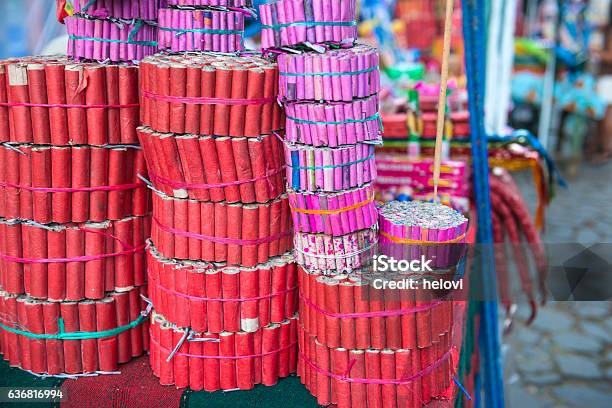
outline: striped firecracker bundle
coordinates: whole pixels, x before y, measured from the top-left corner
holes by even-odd
[[[368,97],[377,94],[380,90],[379,56],[376,49],[364,44],[358,44],[352,48],[330,49],[323,54],[311,52],[297,54],[289,53],[283,53],[279,55],[277,60],[280,73],[279,98],[286,101],[312,101],[351,102],[355,99]]]
[[[376,179],[375,146],[370,144],[345,145],[334,148],[317,148],[307,145],[292,143],[285,143],[285,157],[287,169],[287,187],[297,190],[316,192],[320,191],[331,192],[346,190],[364,185]]]
[[[150,328],[150,362],[154,375],[160,378],[161,385],[174,385],[178,388],[190,387],[194,391],[204,390],[211,392],[219,390],[229,391],[240,390],[249,390],[259,383],[268,386],[275,385],[279,380],[297,371],[297,318],[293,317],[289,319],[263,327],[254,332],[224,332],[217,334],[196,332],[187,328],[180,328],[170,323],[161,315],[154,312]]]
[[[438,203],[416,201],[406,202],[393,201],[384,204],[379,208],[380,242],[379,246],[381,253],[392,256],[396,259],[418,259],[423,256],[427,259],[432,261],[431,266],[438,269],[451,268],[460,262],[465,252],[465,244],[468,221],[460,212],[448,206]]]
[[[58,56],[12,58],[0,62],[0,142],[50,144],[58,146],[86,144],[100,146],[111,144],[133,144],[138,142],[136,129],[139,119],[139,100],[138,67],[119,64],[100,64],[80,63]]]
[[[298,264],[310,270],[319,271],[332,274],[349,272],[363,268],[371,265],[372,257],[375,253],[378,240],[378,231],[377,224],[369,228],[340,236],[333,236],[325,234],[316,234],[296,232],[294,238],[294,249]]]
[[[258,137],[281,129],[284,125],[284,119],[281,107],[277,104],[278,84],[278,68],[276,64],[256,55],[236,56],[191,53],[175,55],[158,54],[147,58],[140,63],[140,72],[142,87],[142,98],[141,123],[156,131],[189,134],[240,137]]]
[[[188,6],[197,7],[214,6],[231,7],[248,8],[252,7],[252,0],[166,0],[169,6]]]
[[[323,43],[332,43],[353,42],[357,37],[356,10],[356,0],[314,0],[310,1],[274,0],[259,6],[262,25],[262,47],[266,49],[298,45],[304,43],[318,44]]]
[[[110,145],[103,147],[85,146],[59,146],[20,144],[0,144],[0,162],[5,163],[0,170],[0,216],[9,219],[29,219],[43,224],[114,220],[118,220],[132,215],[137,216],[147,215],[150,210],[150,198],[145,184],[139,180],[138,175],[146,175],[146,165],[143,153],[137,145]]]
[[[51,302],[0,292],[0,351],[12,367],[18,367],[36,374],[77,376],[81,374],[112,374],[117,371],[119,365],[141,355],[149,349],[148,322],[148,313],[145,301],[140,296],[145,293],[144,287],[136,287],[127,291],[119,292],[107,292],[104,297],[98,300],[86,300],[78,302]]]
[[[325,406],[334,404],[339,408],[361,407],[365,408],[384,407],[423,407],[435,400],[452,400],[451,386],[454,373],[454,363],[459,355],[451,343],[452,339],[449,335],[440,336],[430,347],[410,350],[332,348],[322,344],[304,330],[302,326],[298,325],[299,358],[298,371],[301,381],[316,398],[319,404]]]
[[[112,17],[112,18],[129,20],[134,19],[157,20],[158,13],[158,9],[166,5],[167,0],[66,0],[66,6],[71,7],[73,12],[77,14],[85,14],[93,17],[102,18]]]
[[[155,21],[140,19],[134,19],[96,18],[88,15],[77,14],[64,18],[68,35],[68,47],[67,54],[76,60],[87,60],[121,62],[138,61],[149,55],[154,54],[157,50],[157,40],[158,30]]]
[[[433,179],[434,165],[434,159],[425,157],[418,159],[413,159],[407,160],[405,154],[389,153],[385,153],[377,156],[377,165],[379,172],[386,171],[390,173],[395,172],[402,175],[406,174],[416,177],[421,177],[427,180]],[[440,174],[441,180],[448,179],[458,182],[462,181],[467,184],[466,180],[469,169],[466,161],[454,160],[444,160],[441,163]]]
[[[432,295],[423,290],[377,289],[369,272],[338,275],[331,277],[299,267],[298,273],[300,292],[300,323],[310,335],[322,344],[332,348],[342,347],[348,349],[404,349],[411,350],[431,347],[439,337],[451,333],[453,322],[453,301],[444,296]]]
[[[382,124],[378,109],[378,95],[348,102],[323,103],[302,101],[298,102],[284,102],[286,113],[286,128],[285,137],[287,141],[311,145],[317,147],[325,146],[336,147],[343,145],[353,145],[360,142],[381,142]]]
[[[158,312],[163,314],[167,320],[181,327],[189,327],[197,332],[219,333],[224,332],[254,332],[273,323],[282,323],[285,319],[293,317],[297,310],[297,272],[293,257],[288,253],[251,268],[226,266],[228,264],[182,261],[163,258],[151,244],[148,253],[148,277],[150,297]]]
[[[30,221],[0,219],[0,283],[3,290],[9,293],[22,294],[41,299],[76,301],[84,299],[102,299],[108,291],[121,291],[145,284],[145,259],[143,255],[146,237],[150,236],[150,219],[146,217],[129,217],[121,220],[96,223],[68,224],[40,224]]]
[[[168,8],[159,10],[158,35],[158,49],[175,52],[190,51],[203,51],[227,53],[237,52],[244,50],[243,43],[245,12],[240,11],[204,9],[185,9]]]
[[[264,204],[250,204],[218,202],[217,203],[171,198],[159,193],[154,193],[152,229],[151,234],[153,242],[163,256],[174,259],[213,262],[224,262],[230,265],[239,265],[250,267],[266,262],[272,257],[279,256],[291,249],[291,219],[288,200],[285,195]]]
[[[375,193],[371,184],[367,184],[362,187],[331,193],[317,193],[288,190],[288,197],[295,231],[307,233],[324,233],[328,235],[339,236],[369,228],[377,223],[378,218],[375,200]]]
[[[267,135],[256,138],[239,138],[187,135],[177,135],[169,133],[159,133],[142,126],[138,131],[148,166],[148,173],[154,187],[169,196],[205,201],[235,203],[265,203],[279,197],[284,190],[284,160],[281,142],[273,135]]]

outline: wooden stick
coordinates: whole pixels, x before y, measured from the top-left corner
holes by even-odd
[[[443,135],[445,128],[444,124],[445,120],[446,100],[448,73],[448,62],[450,54],[452,25],[452,19],[454,0],[446,0],[446,10],[444,38],[441,73],[440,90],[437,121],[437,131],[435,147],[434,168],[434,202],[438,201],[438,187],[440,175]]]

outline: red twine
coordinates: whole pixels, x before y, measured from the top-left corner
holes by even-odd
[[[409,377],[405,377],[396,380],[378,379],[357,379],[348,377],[352,368],[356,361],[357,360],[353,360],[348,364],[347,372],[343,375],[334,374],[317,366],[302,353],[300,351],[299,355],[302,360],[318,373],[337,380],[351,383],[370,384],[387,385],[391,384],[398,385],[409,383],[425,376],[442,364],[445,360],[452,356],[452,349],[448,351],[441,357],[432,364],[419,372]]]
[[[270,243],[282,238],[291,234],[289,231],[271,236],[252,240],[245,240],[226,238],[209,236],[178,230],[161,224],[157,218],[153,217],[153,221],[162,231],[183,237],[191,238],[206,241],[222,244],[252,245],[258,245],[266,243]]]
[[[261,105],[274,102],[277,98],[271,97],[266,98],[248,99],[215,98],[213,97],[185,97],[155,94],[149,91],[143,91],[142,96],[148,98],[167,102],[171,102],[191,104],[201,104],[208,105],[212,104],[227,105]]]

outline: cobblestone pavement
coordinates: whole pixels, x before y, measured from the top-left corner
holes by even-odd
[[[511,333],[504,338],[503,352],[505,364],[506,392],[507,405],[511,408],[569,407],[595,408],[612,406],[612,312],[612,302],[553,302],[540,309],[538,317],[529,328],[517,321]],[[585,165],[580,173],[570,184],[569,190],[559,190],[558,195],[547,212],[547,231],[545,237],[546,243],[563,242],[578,242],[585,244],[600,242],[612,243],[612,163],[601,167]],[[519,182],[528,200],[533,204],[536,198],[528,177],[519,177]],[[524,321],[528,312],[527,306],[519,306],[517,320]]]

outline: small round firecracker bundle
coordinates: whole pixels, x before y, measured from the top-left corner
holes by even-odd
[[[79,14],[86,14],[93,17],[104,18],[111,17],[119,19],[135,19],[156,20],[159,7],[165,4],[166,0],[68,0],[65,7],[71,7],[73,12]]]
[[[369,228],[376,224],[378,220],[374,189],[370,183],[361,187],[334,193],[322,193],[304,192],[289,190],[288,197],[295,231],[310,233],[324,233],[329,235],[338,236]]]
[[[0,61],[0,142],[50,144],[58,146],[87,144],[101,146],[109,144],[133,144],[138,142],[136,131],[139,119],[138,67],[122,65],[79,63],[60,56],[44,56],[16,58]]]
[[[469,220],[459,212],[445,205],[438,203],[414,201],[410,202],[393,201],[383,204],[379,209],[380,239],[381,253],[392,254],[397,259],[418,259],[423,256],[427,259],[432,261],[431,266],[437,268],[445,268],[454,266],[461,260],[465,251],[465,239]]]
[[[40,224],[29,221],[0,219],[0,283],[3,290],[9,293],[22,294],[41,299],[77,301],[84,299],[102,299],[107,291],[120,291],[145,284],[144,245],[150,231],[150,220],[145,217],[130,217],[122,220],[97,223],[69,224]]]
[[[293,257],[288,253],[252,268],[232,267],[222,263],[211,263],[170,260],[162,257],[151,245],[148,252],[148,275],[149,291],[152,302],[158,312],[163,314],[168,321],[182,327],[189,327],[198,332],[253,332],[272,323],[280,323],[286,319],[293,317],[297,310],[297,272]]]
[[[236,203],[265,203],[279,197],[284,190],[284,161],[282,144],[273,134],[254,138],[237,138],[188,135],[177,136],[170,133],[158,133],[142,126],[138,130],[148,167],[148,173],[154,187],[169,196],[180,198],[189,198],[201,201]]]
[[[315,234],[296,232],[294,238],[294,249],[298,264],[308,269],[333,273],[342,273],[370,266],[378,241],[378,229],[376,224],[370,228],[340,236],[332,236],[325,234]]]
[[[77,60],[91,60],[102,61],[109,60],[115,62],[121,61],[126,62],[140,60],[149,55],[154,54],[157,50],[157,39],[158,31],[155,22],[150,20],[136,19],[96,18],[85,14],[75,14],[64,19],[68,35],[68,47],[67,54]]]
[[[239,7],[252,7],[252,0],[167,0],[167,4],[170,6],[191,6],[195,7],[206,6],[216,6]]]
[[[241,137],[257,137],[281,129],[284,125],[284,119],[281,107],[277,104],[278,84],[278,68],[276,64],[257,55],[237,56],[206,54],[189,54],[169,55],[159,54],[147,58],[140,63],[140,71],[142,87],[142,99],[141,122],[155,131],[173,133]]]
[[[320,191],[331,192],[346,190],[364,185],[376,179],[375,146],[370,144],[361,144],[343,146],[332,148],[317,148],[306,145],[291,143],[285,143],[285,158],[287,169],[287,187],[297,190],[316,192]]]
[[[286,111],[286,141],[306,144],[318,147],[323,146],[336,147],[342,145],[352,145],[360,142],[381,141],[381,120],[378,110],[378,98],[377,95],[363,99],[355,100],[351,102],[322,103],[314,102],[286,102],[284,106]]]
[[[298,324],[299,357],[298,375],[305,386],[317,399],[318,403],[324,406],[336,404],[338,408],[362,407],[366,408],[383,407],[418,407],[425,406],[435,399],[448,398],[448,390],[451,385],[454,373],[453,360],[457,357],[449,335],[441,336],[437,342],[426,348],[409,350],[330,348],[318,342]]]
[[[114,220],[118,220],[131,215],[142,216],[149,214],[150,201],[145,184],[138,179],[139,174],[146,175],[146,165],[143,153],[137,145],[111,145],[103,147],[83,146],[45,146],[25,144],[0,144],[0,162],[5,163],[0,170],[0,216],[10,219],[29,219],[43,224],[55,222],[59,223]]]
[[[241,11],[203,9],[180,9],[168,8],[159,10],[159,18],[158,49],[163,50],[167,49],[173,52],[190,51],[203,51],[231,53],[243,50],[244,20],[246,15]]]
[[[240,265],[250,267],[267,262],[269,258],[280,255],[291,249],[291,220],[288,199],[284,196],[264,204],[228,204],[224,202],[213,203],[171,198],[159,193],[153,193],[153,215],[151,236],[157,248],[165,257],[186,260],[213,262],[225,262],[231,265]]]
[[[307,42],[312,44],[323,43],[339,43],[356,39],[357,35],[356,12],[356,0],[314,0],[306,2],[298,2],[291,0],[274,0],[259,6],[262,25],[262,49],[296,45]]]
[[[84,374],[110,374],[117,371],[118,364],[125,363],[149,349],[148,320],[145,303],[140,296],[146,290],[140,286],[123,292],[109,292],[101,299],[93,301],[89,300],[77,302],[51,302],[0,292],[0,350],[11,367],[18,367],[36,374],[58,375],[63,374],[75,375]]]
[[[363,276],[359,273],[345,274],[328,277],[319,272],[311,271],[298,267],[298,273],[300,292],[300,323],[318,342],[332,348],[341,347],[349,349],[404,349],[411,350],[429,347],[442,336],[451,332],[453,321],[453,302],[443,297],[421,290],[377,289],[369,275]]]
[[[187,328],[180,328],[170,323],[161,315],[154,312],[150,328],[150,363],[154,374],[160,378],[161,385],[174,385],[178,388],[189,387],[193,390],[217,391],[250,390],[257,384],[269,386],[275,385],[279,378],[286,377],[297,370],[297,318],[293,317],[279,324],[275,323],[259,329],[254,332],[223,332],[219,334],[199,333]]]
[[[352,48],[330,49],[323,54],[312,52],[307,52],[298,54],[288,53],[283,53],[278,56],[279,73],[280,77],[279,98],[286,101],[323,101],[350,102],[358,98],[364,98],[377,94],[380,90],[379,56],[376,49],[364,44],[359,44]]]

